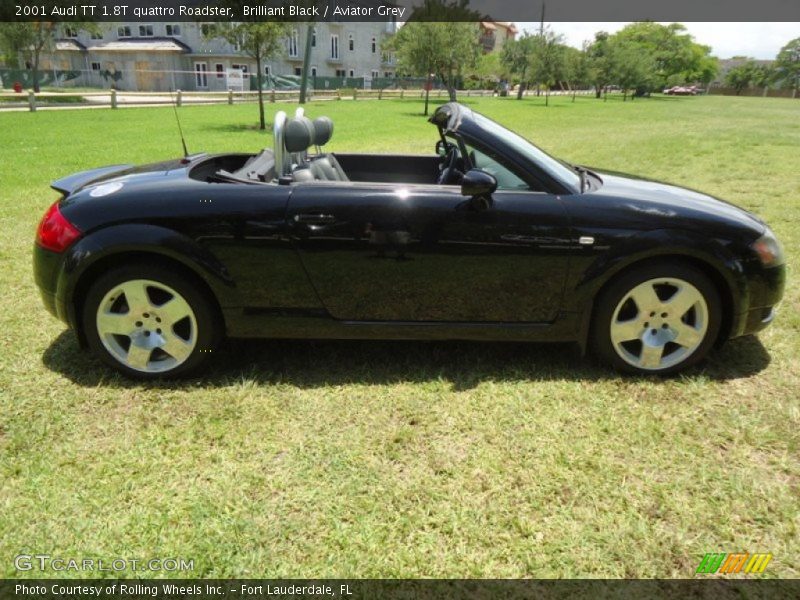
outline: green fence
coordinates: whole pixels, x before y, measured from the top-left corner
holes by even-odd
[[[17,81],[25,89],[33,88],[33,71],[26,69],[0,68],[0,86],[7,88],[12,88]],[[48,69],[38,71],[38,80],[40,86],[55,86],[76,78],[80,76],[80,71],[64,70],[54,70]]]

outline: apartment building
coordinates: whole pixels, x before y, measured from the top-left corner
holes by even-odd
[[[167,91],[171,89],[220,91],[228,89],[228,69],[239,69],[245,73],[245,80],[254,79],[256,61],[222,38],[209,38],[209,24],[193,22],[153,23],[103,23],[99,32],[91,33],[66,25],[53,53],[43,60],[43,70],[69,71],[80,74],[67,80],[66,85],[100,87],[134,91]],[[362,85],[369,88],[374,81],[395,77],[395,64],[393,55],[380,50],[384,40],[396,32],[397,23],[393,20],[384,22],[334,22],[316,23],[310,33],[312,37],[309,70],[316,88],[337,87],[344,85]],[[263,64],[264,74],[270,78],[301,75],[308,31],[306,24],[295,24],[289,32],[283,53]]]

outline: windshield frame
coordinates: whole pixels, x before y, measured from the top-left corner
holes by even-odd
[[[449,103],[439,107],[430,120],[448,133],[468,139],[472,145],[485,148],[504,157],[519,177],[530,182],[534,189],[542,189],[552,194],[572,195],[581,193],[581,175],[566,163],[550,155],[525,138],[484,115],[457,103]]]
[[[480,113],[472,111],[475,124],[485,130],[490,132],[497,137],[501,137],[507,144],[526,156],[552,177],[572,189],[581,190],[581,178],[580,174],[560,160],[552,156],[522,136]]]

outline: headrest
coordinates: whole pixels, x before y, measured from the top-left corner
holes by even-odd
[[[303,152],[314,143],[314,126],[308,117],[296,117],[287,121],[284,132],[284,144],[288,152],[292,153]]]
[[[321,116],[314,119],[313,124],[315,135],[315,141],[316,145],[321,146],[325,144],[331,139],[333,132],[333,122],[329,117]]]

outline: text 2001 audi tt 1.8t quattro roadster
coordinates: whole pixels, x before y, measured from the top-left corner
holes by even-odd
[[[573,165],[552,158],[522,137],[459,103],[441,105],[432,117],[431,155],[414,156],[326,153],[323,147],[334,133],[331,120],[278,113],[274,123],[274,148],[255,154],[198,155],[141,167],[117,165],[74,174],[51,184],[62,196],[46,213],[36,234],[34,274],[47,308],[76,331],[81,343],[126,375],[148,378],[195,373],[224,337],[421,339],[575,341],[612,366],[626,372],[669,374],[699,362],[717,342],[759,331],[771,322],[783,291],[785,274],[783,250],[770,229],[758,218],[730,204],[688,189]]]

